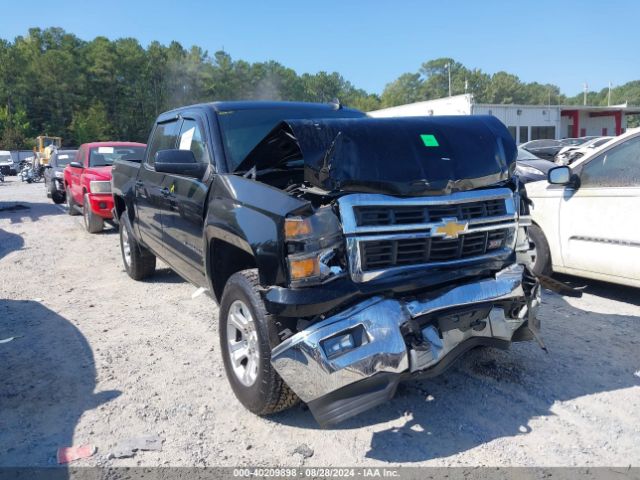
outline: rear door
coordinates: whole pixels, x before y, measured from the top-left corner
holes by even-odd
[[[159,150],[174,149],[182,120],[175,118],[158,124],[155,127],[147,148],[145,157],[140,167],[137,180],[134,185],[137,222],[141,239],[148,247],[158,255],[163,257],[165,253],[162,231],[162,212],[166,207],[167,197],[163,193],[163,182],[166,174],[155,172],[155,155]]]
[[[189,115],[185,113],[177,143],[177,148],[183,150],[192,150],[197,161],[210,166],[202,178],[195,178],[171,174],[166,175],[163,184],[167,197],[167,204],[162,216],[163,228],[163,237],[167,255],[171,258],[172,266],[193,283],[202,286],[206,286],[206,278],[204,274],[204,245],[203,236],[205,205],[207,201],[208,185],[212,167],[211,154],[206,137],[205,118],[195,114]]]
[[[608,149],[579,167],[580,186],[577,190],[567,189],[560,207],[560,228],[562,255],[566,267],[583,272],[588,277],[588,272],[622,278],[640,280],[640,224],[637,220],[637,213],[640,209],[640,134]]]

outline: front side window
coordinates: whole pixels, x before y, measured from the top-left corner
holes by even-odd
[[[146,160],[147,164],[153,166],[155,163],[155,156],[158,151],[163,150],[167,150],[175,148],[179,127],[179,120],[173,120],[171,121],[158,124],[155,129],[151,140],[149,144],[148,155]]]
[[[179,138],[178,147],[181,150],[192,150],[197,161],[201,163],[210,163],[210,158],[206,143],[202,134],[202,132],[196,121],[192,119],[184,119],[181,129]]]
[[[102,146],[98,147],[90,148],[89,159],[89,167],[100,167],[111,166],[117,160],[140,161],[144,153],[144,147],[130,146]]]
[[[599,155],[584,166],[580,176],[580,182],[582,187],[636,187],[640,186],[640,136],[638,136],[618,145]]]

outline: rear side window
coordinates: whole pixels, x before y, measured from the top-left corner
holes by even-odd
[[[179,125],[179,120],[173,120],[171,121],[158,124],[155,129],[151,140],[149,144],[148,155],[146,161],[148,165],[153,166],[155,162],[155,156],[158,151],[163,150],[174,149],[176,146],[176,140],[178,135]]]

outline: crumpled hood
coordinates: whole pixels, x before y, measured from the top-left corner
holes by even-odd
[[[291,161],[304,160],[305,181],[329,191],[352,191],[407,195],[443,194],[491,185],[509,179],[517,154],[516,145],[505,126],[493,116],[441,116],[435,117],[291,120],[280,123],[253,149],[239,166],[238,170],[277,168]]]

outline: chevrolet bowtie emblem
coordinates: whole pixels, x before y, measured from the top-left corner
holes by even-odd
[[[468,222],[464,221],[460,222],[455,218],[443,218],[441,224],[435,227],[433,231],[434,236],[444,237],[446,239],[454,239],[458,238],[459,234],[467,231],[468,227]]]

